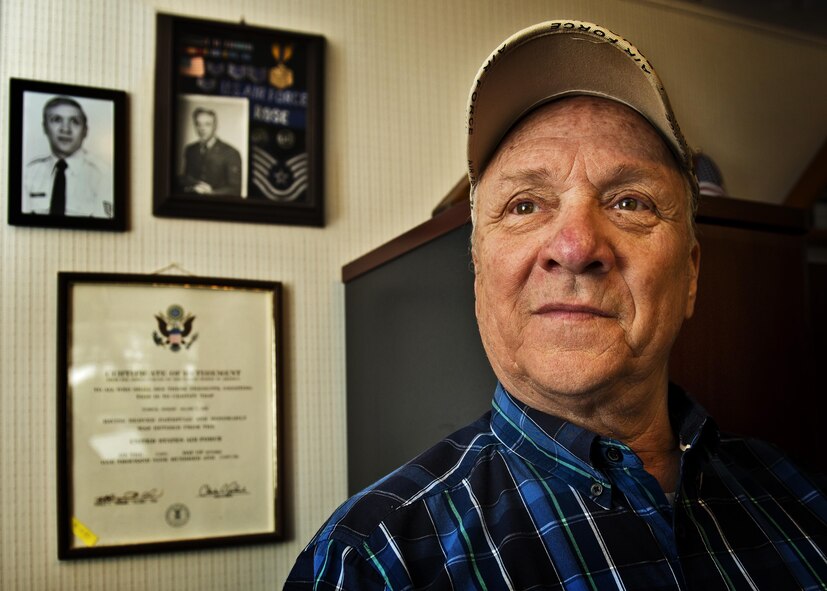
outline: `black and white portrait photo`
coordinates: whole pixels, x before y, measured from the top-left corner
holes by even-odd
[[[11,119],[15,122],[10,149],[10,162],[17,161],[10,169],[9,222],[32,225],[118,229],[123,219],[123,191],[119,189],[119,169],[117,144],[123,141],[118,131],[123,103],[123,93],[12,79],[12,111],[19,107],[21,117]]]
[[[178,184],[180,192],[207,195],[218,195],[247,197],[247,127],[248,103],[246,99],[197,95],[180,95],[179,100],[179,159]]]

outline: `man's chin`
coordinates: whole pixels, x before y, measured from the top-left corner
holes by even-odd
[[[583,402],[588,399],[611,390],[613,385],[625,382],[623,368],[618,355],[596,357],[588,352],[577,351],[558,353],[548,357],[549,361],[542,363],[526,364],[522,373],[500,381],[511,384],[511,388],[525,392],[525,397],[557,399],[562,401],[567,400]],[[520,396],[520,392],[512,392],[515,396]]]
[[[64,145],[60,144],[52,145],[52,153],[59,158],[67,158],[76,152],[80,148],[74,146],[70,144]]]
[[[579,400],[594,396],[611,388],[613,381],[604,375],[598,376],[586,375],[547,376],[539,376],[539,379],[529,379],[528,383],[539,393],[561,399]]]

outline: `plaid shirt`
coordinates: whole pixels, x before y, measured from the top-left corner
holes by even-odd
[[[775,448],[755,440],[720,436],[712,420],[678,388],[670,388],[670,414],[683,449],[680,484],[672,507],[659,485],[628,446],[521,405],[498,385],[491,412],[341,505],[299,557],[284,589],[557,589],[576,590],[759,589],[764,590],[827,589],[827,504],[824,493]]]

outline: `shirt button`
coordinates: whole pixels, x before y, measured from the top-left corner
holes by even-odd
[[[604,488],[603,487],[600,483],[596,482],[595,482],[591,485],[590,490],[591,494],[595,497],[599,497],[603,492]]]
[[[622,458],[622,453],[618,448],[614,447],[609,447],[606,452],[606,455],[609,460],[613,462],[619,462]]]

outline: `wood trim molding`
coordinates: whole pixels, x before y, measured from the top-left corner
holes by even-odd
[[[463,201],[468,201],[470,194],[470,182],[467,176],[463,175],[460,179],[442,200],[437,205],[432,212],[432,216],[436,216],[438,214]]]
[[[446,209],[432,218],[347,264],[342,269],[342,281],[346,283],[365,273],[465,224],[470,222],[470,204],[467,199]]]
[[[827,140],[826,138],[821,147],[803,173],[784,201],[784,205],[808,209],[812,208],[818,199],[827,193]]]

